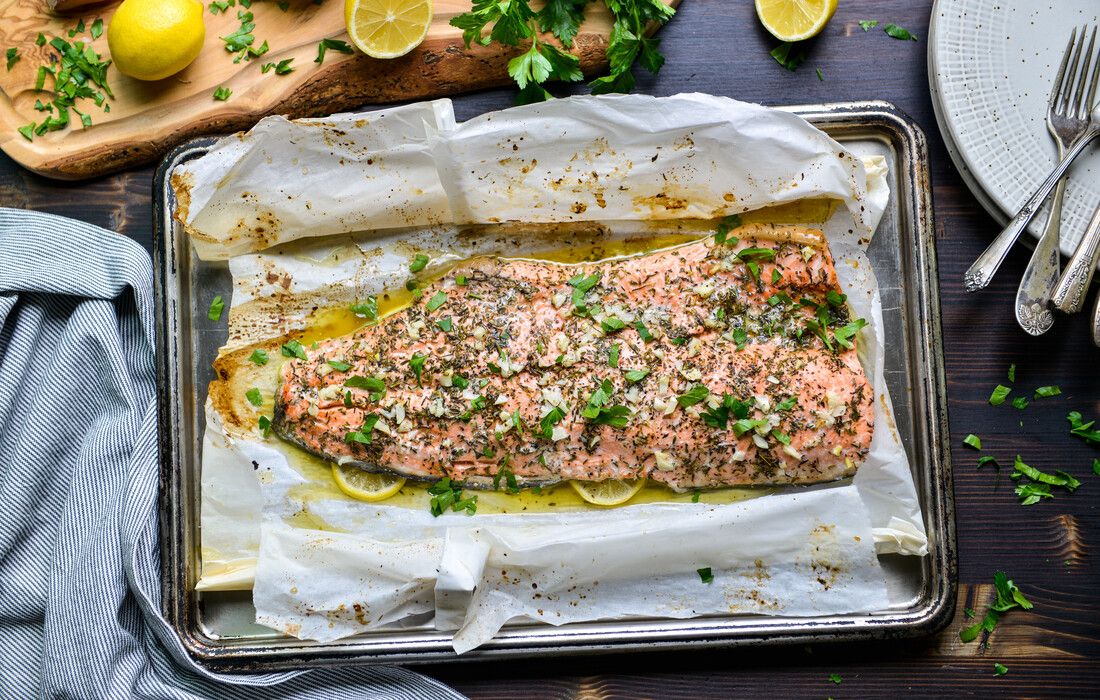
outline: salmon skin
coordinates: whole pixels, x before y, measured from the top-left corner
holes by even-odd
[[[504,477],[521,488],[566,480],[651,479],[678,491],[747,485],[810,484],[852,476],[868,454],[873,432],[873,395],[854,345],[862,320],[851,320],[823,234],[815,229],[757,226],[637,257],[573,265],[531,260],[481,257],[464,263],[428,286],[411,306],[347,336],[323,342],[284,365],[272,424],[278,435],[325,459],[420,480],[450,479],[471,488],[492,488]]]

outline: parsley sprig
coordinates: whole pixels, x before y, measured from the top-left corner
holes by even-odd
[[[449,508],[455,512],[464,511],[470,515],[476,514],[477,502],[477,495],[462,499],[462,488],[460,484],[453,483],[450,478],[445,477],[428,488],[428,493],[432,495],[430,502],[430,510],[433,516],[438,517]]]
[[[1006,573],[998,571],[994,575],[994,583],[996,594],[996,598],[981,622],[960,631],[959,635],[961,642],[968,643],[985,634],[980,645],[985,646],[988,642],[988,638],[1004,613],[1016,607],[1026,610],[1033,609],[1033,604],[1026,598],[1012,580],[1007,579]]]
[[[539,102],[552,97],[542,84],[551,81],[576,82],[583,80],[578,58],[568,51],[584,19],[587,0],[548,0],[542,9],[536,11],[531,8],[529,0],[474,0],[471,11],[452,18],[450,24],[462,30],[466,46],[477,43],[485,46],[493,42],[513,47],[529,43],[527,49],[508,63],[508,72],[520,89],[517,101],[521,103]],[[630,68],[637,62],[654,74],[659,71],[665,59],[658,49],[659,39],[647,36],[647,28],[666,24],[676,11],[660,0],[603,0],[614,19],[606,53],[610,67],[609,75],[595,79],[590,84],[593,94],[629,92],[636,83]],[[541,36],[540,32],[552,34],[564,48],[559,48]]]

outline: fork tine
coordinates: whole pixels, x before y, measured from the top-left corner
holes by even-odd
[[[1069,73],[1065,82],[1062,88],[1056,112],[1060,114],[1066,115],[1070,114],[1071,103],[1073,96],[1073,91],[1084,43],[1085,28],[1083,26],[1080,33],[1079,40],[1076,44],[1076,49],[1069,65]]]
[[[1054,82],[1054,84],[1048,100],[1048,108],[1053,111],[1057,111],[1059,98],[1061,94],[1065,73],[1071,57],[1076,39],[1077,31],[1075,27],[1071,32],[1071,36],[1064,52],[1063,59]]]
[[[1087,98],[1084,107],[1087,112],[1091,111],[1092,107],[1096,104],[1096,96],[1098,84],[1100,81],[1100,49],[1095,55],[1095,60],[1092,79]],[[1097,29],[1095,25],[1093,32],[1095,37]]]
[[[1071,114],[1080,119],[1086,119],[1091,104],[1086,104],[1084,98],[1086,87],[1089,81],[1089,70],[1092,60],[1096,39],[1096,28],[1094,27],[1092,32],[1087,51],[1084,52],[1083,62],[1080,67],[1080,77],[1073,103],[1071,106]],[[1082,46],[1084,42],[1084,30],[1082,33]]]

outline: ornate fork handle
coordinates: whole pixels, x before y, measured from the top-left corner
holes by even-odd
[[[964,283],[966,291],[975,292],[987,286],[1013,246],[1050,193],[1078,155],[1100,134],[1100,125],[1092,124],[1071,146],[1066,155],[1005,228],[964,274]]]
[[[1092,339],[1094,343],[1097,347],[1100,347],[1100,294],[1097,294],[1096,304],[1094,309],[1091,327]]]
[[[1100,259],[1100,205],[1098,205],[1081,241],[1051,296],[1051,301],[1055,308],[1067,314],[1077,313],[1083,308],[1089,285],[1096,267]]]

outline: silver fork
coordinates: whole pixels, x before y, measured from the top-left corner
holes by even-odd
[[[1097,61],[1089,91],[1090,101],[1084,101],[1081,88],[1074,95],[1071,87],[1065,93],[1067,99],[1057,101],[1056,113],[1068,119],[1079,119],[1086,125],[1082,133],[1070,146],[1055,168],[1004,229],[967,271],[964,276],[965,291],[972,292],[985,288],[990,282],[1011,248],[1018,239],[1052,190],[1076,158],[1100,133],[1100,106],[1089,113],[1089,106],[1095,94],[1097,80],[1100,76],[1100,61]],[[1081,73],[1081,87],[1087,83],[1088,61]],[[1084,31],[1080,36],[1083,42]],[[1085,58],[1091,61],[1091,55]]]
[[[1049,217],[1018,287],[1015,308],[1017,322],[1023,330],[1034,336],[1041,335],[1052,327],[1054,318],[1049,308],[1049,301],[1060,276],[1060,221],[1067,176],[1058,181],[1051,203]],[[1064,158],[1067,147],[1086,129],[1087,121],[1066,117],[1064,105],[1069,101],[1082,54],[1085,32],[1082,28],[1080,42],[1075,28],[1069,40],[1048,101],[1046,126],[1056,144],[1059,161]],[[1088,60],[1092,54],[1096,39],[1095,27],[1085,56],[1086,62],[1081,71],[1079,92],[1084,86],[1088,72]],[[1064,81],[1068,67],[1070,76]]]
[[[1100,347],[1100,294],[1098,294],[1096,300],[1096,304],[1093,312],[1092,325],[1091,329],[1093,342],[1098,347]]]
[[[1084,305],[1089,286],[1100,257],[1100,202],[1095,211],[1086,229],[1084,234],[1051,296],[1051,302],[1059,311],[1069,314],[1077,313]]]

